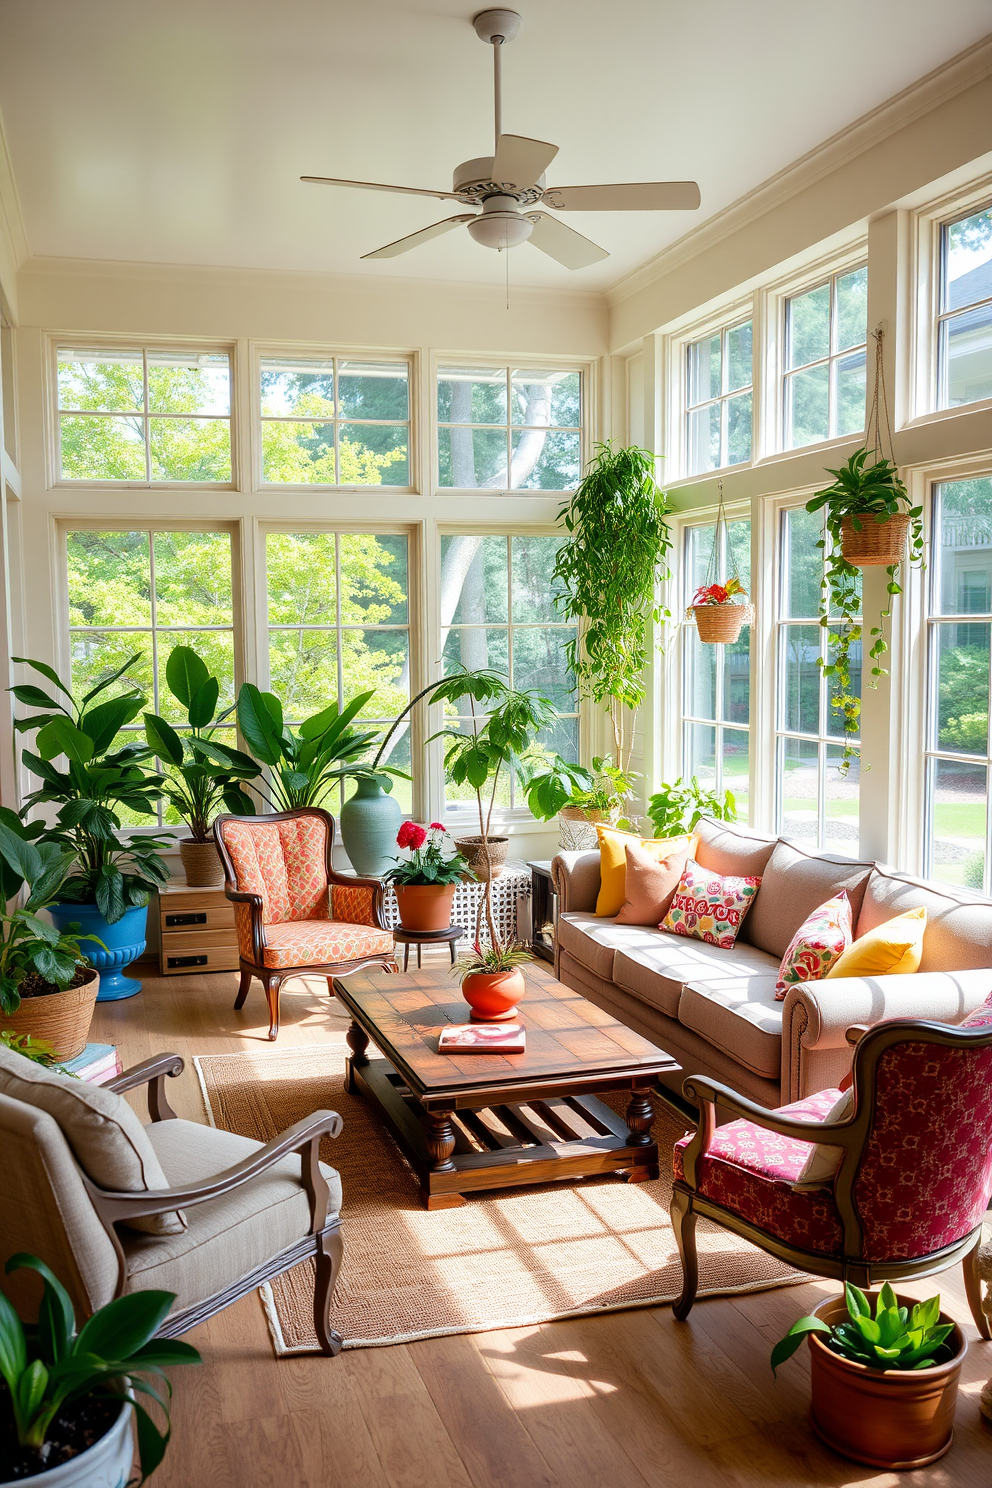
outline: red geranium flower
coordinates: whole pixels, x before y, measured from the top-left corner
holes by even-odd
[[[430,831],[437,831],[446,832],[445,826],[439,822],[432,822],[430,825]]]
[[[427,832],[422,826],[411,821],[403,821],[396,837],[397,844],[400,848],[418,850],[426,840]]]

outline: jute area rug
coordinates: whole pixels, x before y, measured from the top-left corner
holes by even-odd
[[[671,1150],[685,1126],[662,1106],[653,1129],[661,1154],[661,1179],[631,1186],[615,1175],[472,1197],[463,1208],[429,1212],[420,1206],[416,1177],[378,1115],[363,1097],[343,1091],[344,1049],[325,1047],[205,1056],[195,1059],[211,1124],[264,1142],[317,1108],[339,1111],[345,1126],[338,1140],[325,1139],[321,1157],[340,1171],[343,1185],[345,1258],[335,1297],[333,1324],[350,1348],[392,1344],[439,1336],[533,1325],[562,1318],[671,1302],[681,1290],[681,1269],[669,1219]],[[697,1231],[700,1257],[700,1295],[737,1294],[801,1281],[807,1278],[719,1227],[700,1220]],[[313,1262],[306,1262],[261,1289],[261,1296],[277,1355],[317,1352],[312,1323]],[[622,1111],[626,1097],[605,1097]]]

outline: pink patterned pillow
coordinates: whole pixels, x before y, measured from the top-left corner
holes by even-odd
[[[725,949],[733,949],[742,922],[756,895],[761,879],[755,876],[721,876],[703,868],[691,858],[687,863],[669,910],[658,928],[680,935],[700,939]]]
[[[795,933],[781,962],[776,989],[776,1000],[784,1000],[790,985],[822,979],[852,942],[853,928],[851,905],[845,890],[841,890],[837,895],[813,911]]]
[[[962,1029],[969,1029],[986,1026],[992,1024],[992,992],[985,1002],[971,1013],[958,1027]]]

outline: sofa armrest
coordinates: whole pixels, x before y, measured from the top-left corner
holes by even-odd
[[[552,883],[559,900],[559,909],[563,912],[594,912],[600,888],[600,854],[597,848],[592,850],[560,852],[553,860],[551,871]]]
[[[854,1025],[870,1026],[891,1018],[917,1018],[955,1026],[983,1003],[992,989],[992,967],[965,970],[868,977],[834,978],[797,985],[789,990],[783,1009],[782,1065],[782,1097],[785,1102],[801,1099],[817,1090],[834,1087],[851,1066],[853,1050],[846,1033]]]

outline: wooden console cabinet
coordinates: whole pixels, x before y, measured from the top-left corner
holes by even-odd
[[[239,958],[233,906],[227,899],[222,886],[214,888],[191,888],[182,880],[160,888],[157,898],[160,940],[160,970],[162,975],[173,975],[238,970]]]

